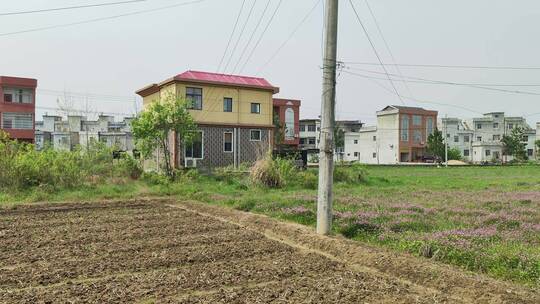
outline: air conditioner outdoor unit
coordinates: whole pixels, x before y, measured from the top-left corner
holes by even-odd
[[[197,167],[197,163],[196,159],[186,159],[185,162],[185,167],[188,168],[195,168]]]

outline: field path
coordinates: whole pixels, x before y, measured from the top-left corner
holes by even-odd
[[[199,203],[147,199],[122,202],[29,205],[0,210],[0,303],[284,303],[540,303],[540,293],[523,287],[464,272],[448,266],[367,246],[339,237],[319,237],[308,227],[276,221],[267,217]]]

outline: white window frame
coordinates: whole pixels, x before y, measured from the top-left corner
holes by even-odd
[[[261,108],[261,103],[253,102],[251,102],[250,106],[250,110],[251,114],[261,114],[262,109]],[[258,111],[257,112],[253,112],[253,106],[255,105],[259,106],[257,107]]]
[[[223,152],[226,153],[234,153],[234,149],[235,143],[234,133],[231,131],[226,131],[224,132],[223,133]],[[231,150],[229,151],[228,152],[225,148],[225,142],[226,144],[225,138],[226,134],[231,134]]]
[[[250,141],[261,141],[262,139],[262,130],[260,129],[250,129]],[[254,131],[258,131],[259,133],[259,139],[253,139],[252,136],[252,132]]]
[[[195,159],[200,160],[204,159],[204,137],[205,135],[203,130],[198,130],[194,132],[200,132],[201,134],[201,158],[197,158],[191,157],[188,158],[186,155],[186,145],[184,145],[184,159]]]

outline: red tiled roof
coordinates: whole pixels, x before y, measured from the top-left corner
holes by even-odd
[[[267,80],[263,78],[253,77],[234,75],[213,73],[209,72],[193,71],[190,70],[175,76],[174,79],[180,81],[193,81],[206,83],[221,84],[237,86],[244,86],[264,89],[271,90],[275,93],[279,92],[279,88],[272,86]]]

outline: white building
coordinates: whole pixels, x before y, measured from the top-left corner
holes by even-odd
[[[314,150],[319,148],[320,130],[320,119],[301,119],[299,122],[300,134],[299,132],[300,140],[300,149]]]
[[[47,145],[52,145],[53,148],[59,150],[72,150],[79,146],[84,148],[95,142],[103,142],[106,146],[121,151],[132,151],[134,147],[131,131],[131,124],[132,118],[126,118],[121,122],[115,122],[113,116],[100,115],[96,121],[89,121],[83,116],[69,115],[66,120],[62,120],[62,117],[45,115],[42,121],[36,121],[36,136],[35,140],[37,144],[36,149],[41,150]]]
[[[427,153],[427,137],[434,132],[437,118],[437,111],[426,110],[422,108],[414,107],[397,106],[388,106],[377,112],[377,126],[362,128],[355,137],[349,133],[347,137],[349,139],[345,145],[345,153],[349,159],[359,160],[361,163],[374,164],[396,164],[404,162],[422,162]],[[354,143],[354,139],[358,139],[358,147]]]
[[[535,141],[537,137],[537,131],[531,128],[523,117],[506,117],[504,112],[485,113],[483,117],[474,118],[468,121],[464,121],[456,118],[446,118],[441,120],[440,128],[442,132],[446,134],[449,147],[459,149],[465,161],[470,161],[474,163],[511,161],[513,156],[503,156],[503,145],[501,141],[504,135],[510,134],[513,128],[520,127],[525,129],[525,134],[523,140],[526,144],[527,154],[529,158],[536,158]]]

